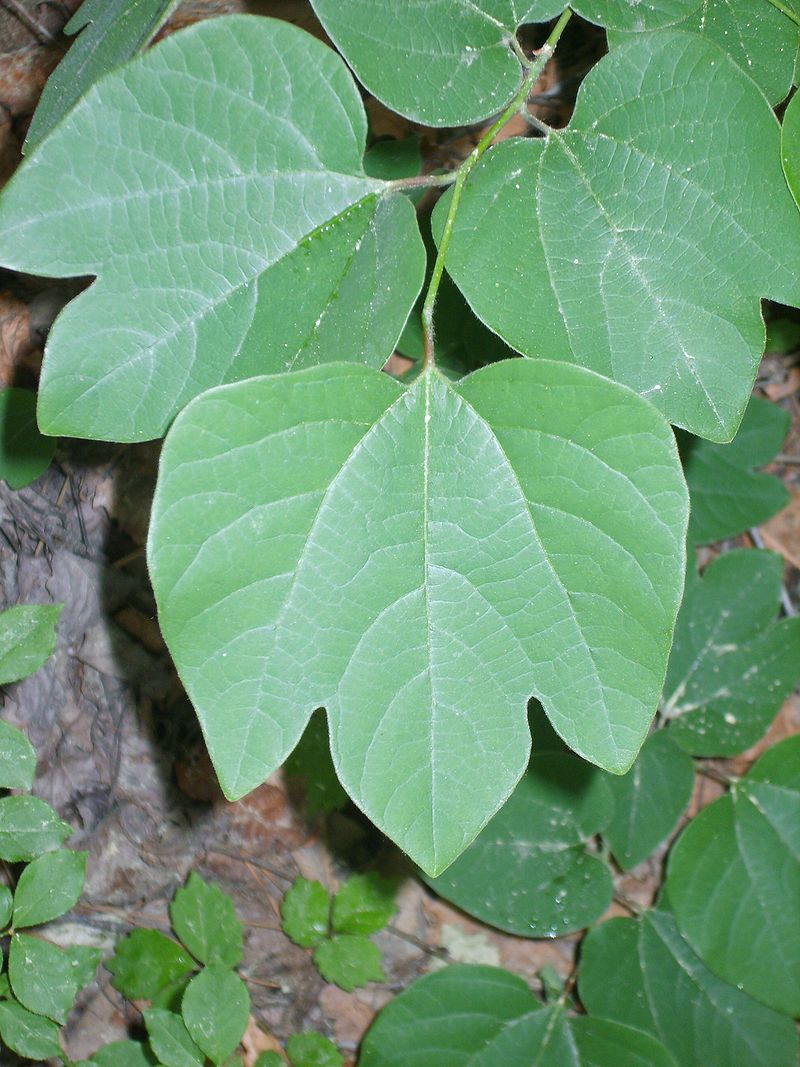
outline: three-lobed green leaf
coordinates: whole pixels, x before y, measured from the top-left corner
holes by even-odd
[[[374,872],[352,875],[335,894],[331,911],[331,925],[334,932],[363,935],[367,936],[384,928],[392,917],[396,909],[395,895],[397,886],[395,881],[383,877]]]
[[[779,127],[763,94],[744,72],[714,44],[693,34],[664,31],[633,35],[597,64],[584,79],[569,126],[541,140],[518,140],[499,145],[475,168],[464,188],[447,259],[447,268],[480,318],[517,349],[530,356],[569,360],[591,367],[649,397],[672,422],[718,442],[731,439],[742,416],[765,343],[759,301],[766,296],[788,304],[800,304],[798,274],[791,268],[800,239],[800,220],[780,170]],[[525,234],[521,254],[507,254]],[[440,219],[449,200],[439,202]]]
[[[314,707],[327,708],[336,774],[355,802],[429,873],[438,873],[464,849],[511,792],[527,763],[529,740],[525,710],[529,696],[538,695],[559,734],[581,755],[619,773],[631,766],[657,703],[681,588],[687,501],[672,434],[657,412],[633,393],[582,368],[542,361],[507,360],[479,371],[454,386],[432,371],[406,389],[365,367],[334,365],[222,387],[198,398],[178,417],[164,448],[149,540],[149,561],[163,632],[198,714],[224,790],[235,798],[259,784],[292,751]]]
[[[8,267],[51,275],[97,275],[99,279],[60,315],[49,337],[39,394],[39,420],[44,432],[121,441],[161,436],[177,411],[209,385],[344,357],[380,367],[390,354],[423,281],[424,254],[411,202],[362,170],[367,121],[358,92],[342,60],[323,44],[288,23],[260,17],[234,16],[206,21],[170,38],[99,81],[30,157],[6,189],[0,203],[0,258]]]
[[[312,949],[328,936],[331,903],[327,890],[320,882],[298,877],[284,896],[281,905],[282,928],[288,937],[299,946]]]

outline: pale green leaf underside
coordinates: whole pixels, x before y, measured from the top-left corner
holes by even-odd
[[[650,1035],[615,1022],[584,1017],[569,1018],[561,1006],[544,1007],[533,996],[520,978],[498,968],[452,965],[413,983],[382,1011],[365,1038],[359,1063],[366,1067],[494,1067],[502,1064],[517,1067],[675,1067],[672,1060],[657,1040]]]
[[[466,184],[446,265],[478,316],[524,354],[578,362],[626,384],[654,402],[671,421],[712,440],[730,440],[741,418],[765,343],[759,298],[800,305],[800,218],[781,174],[778,124],[759,88],[718,48],[695,35],[664,31],[633,36],[602,60],[584,80],[570,127],[543,140],[502,144],[487,156]],[[520,245],[520,234],[528,235],[520,255],[508,255],[508,247]]]
[[[791,1016],[800,1015],[800,943],[796,935],[800,924],[800,737],[793,737],[773,747],[759,760],[730,796],[725,796],[701,812],[684,831],[670,857],[666,890],[680,929],[695,950],[714,972],[769,1006]]]
[[[791,88],[800,39],[800,30],[797,25],[768,0],[703,0],[687,17],[674,24],[673,28],[700,34],[721,47],[756,82],[773,105],[784,99]],[[609,44],[613,47],[626,38],[612,31],[609,35]]]
[[[784,561],[776,554],[752,550],[733,550],[716,559],[699,578],[692,567],[678,619],[664,690],[664,711],[672,720],[668,732],[681,747],[696,756],[731,756],[743,751],[761,739],[800,676],[800,619],[794,618],[777,621]]]
[[[672,915],[661,911],[647,911],[639,920],[614,919],[597,927],[582,944],[579,995],[588,1012],[649,1032],[662,1041],[679,1067],[732,1067],[792,1067],[797,1064],[798,1036],[793,1023],[713,975],[680,935]]]
[[[345,358],[380,367],[393,348],[421,286],[425,257],[412,206],[405,197],[385,197],[386,185],[363,172],[366,120],[359,94],[343,62],[331,50],[288,23],[246,16],[209,20],[172,37],[99,82],[31,156],[0,200],[0,261],[10,267],[47,275],[98,275],[98,279],[59,316],[48,341],[39,398],[39,423],[47,433],[115,440],[138,440],[160,436],[181,406],[204,389],[228,381]]]
[[[435,372],[421,376],[408,391],[386,376],[357,366],[333,365],[221,387],[195,400],[180,416],[164,447],[148,554],[163,632],[198,713],[224,790],[234,798],[257,786],[291,752],[315,706],[327,708],[336,771],[353,800],[427,871],[437,874],[464,849],[511,792],[526,766],[530,745],[525,706],[531,694],[540,698],[558,732],[581,756],[621,773],[636,756],[658,699],[681,588],[687,501],[672,435],[659,414],[629,391],[578,367],[541,361],[506,360],[451,386]]]

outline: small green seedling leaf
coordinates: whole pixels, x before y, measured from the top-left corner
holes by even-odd
[[[606,910],[612,899],[613,885],[609,867],[585,851],[585,842],[610,822],[613,808],[611,794],[603,774],[572,755],[550,752],[532,756],[528,771],[510,799],[457,861],[440,878],[424,880],[440,895],[468,913],[493,926],[524,937],[557,937],[588,925]]]
[[[690,539],[698,545],[733,537],[765,521],[785,507],[789,500],[788,492],[779,478],[753,470],[771,462],[779,451],[788,431],[790,420],[788,412],[762,398],[752,397],[734,441],[728,444],[717,444],[682,436],[684,467],[691,498]]]
[[[674,423],[715,441],[730,441],[742,417],[764,347],[761,297],[800,305],[800,276],[790,265],[800,244],[800,219],[779,166],[779,126],[761,90],[717,46],[695,35],[670,31],[633,35],[594,66],[583,82],[570,125],[541,139],[508,140],[487,154],[464,186],[446,266],[479,317],[516,349],[532,357],[574,361],[621,381],[652,401]],[[436,209],[440,228],[449,198],[444,197]],[[674,131],[692,126],[691,136],[676,137]]]
[[[32,1013],[14,1001],[2,1000],[0,1004],[0,1039],[12,1051],[25,1058],[40,1061],[47,1060],[52,1057],[62,1057],[58,1026],[50,1020]]]
[[[560,1005],[546,1007],[536,1000],[521,979],[499,968],[453,965],[418,980],[385,1007],[365,1037],[359,1067],[423,1067],[444,1062],[440,1054],[446,1049],[448,1067],[496,1067],[500,1064],[548,1067],[675,1067],[673,1059],[653,1036],[615,1022],[590,1018],[569,1018]]]
[[[0,798],[0,858],[13,862],[27,862],[42,854],[58,848],[73,832],[72,827],[60,819],[51,806],[37,797],[25,795]]]
[[[367,936],[384,928],[390,920],[396,909],[395,897],[397,886],[396,882],[373,873],[355,875],[348,879],[334,897],[331,914],[331,926],[336,933],[358,934]]]
[[[171,1012],[157,1008],[148,1008],[143,1014],[151,1047],[164,1067],[203,1067],[206,1057],[193,1040],[180,1016]]]
[[[285,895],[281,904],[282,929],[287,936],[298,945],[305,948],[313,948],[329,935],[330,899],[327,890],[318,882],[298,877]]]
[[[55,627],[64,605],[20,605],[0,612],[0,685],[6,685],[35,673],[44,663],[55,648],[57,638]]]
[[[612,919],[596,927],[582,944],[579,987],[581,999],[589,1014],[630,1025],[657,1037],[673,1057],[677,1067],[731,1067],[792,1067],[797,1063],[798,1037],[793,1023],[715,976],[682,938],[672,915],[660,910],[646,912],[638,919]]]
[[[28,865],[20,876],[15,893],[14,912],[14,925],[17,929],[39,925],[61,916],[77,903],[83,891],[88,853],[65,850],[58,850],[41,856]]]
[[[21,731],[0,720],[0,789],[30,789],[33,783],[37,761],[35,751],[27,738]]]
[[[372,981],[383,981],[385,976],[381,966],[381,954],[379,948],[367,938],[359,935],[340,934],[319,944],[314,953],[314,962],[322,977],[328,982],[333,983],[348,992],[365,985]]]
[[[145,47],[166,19],[178,0],[85,0],[63,29],[65,34],[80,34],[62,61],[48,79],[31,122],[24,146],[24,152],[30,152],[65,116],[98,79]]]
[[[54,944],[31,935],[15,933],[11,939],[9,954],[9,975],[13,993],[23,1006],[34,1013],[48,1017],[63,1025],[79,991],[82,972],[80,965],[63,950]]]
[[[687,500],[672,433],[656,410],[627,389],[576,366],[522,359],[497,362],[454,385],[432,370],[406,388],[371,369],[336,364],[209,390],[176,419],[162,456],[149,543],[149,563],[164,635],[195,705],[223,788],[230,797],[242,796],[285,760],[316,706],[327,710],[336,774],[358,806],[427,871],[437,875],[464,849],[508,796],[527,765],[529,742],[526,707],[537,694],[557,731],[580,755],[620,774],[632,764],[660,697],[671,631],[682,589]],[[405,640],[387,657],[387,641],[401,630]]]
[[[195,872],[191,872],[185,887],[177,891],[170,906],[170,918],[174,932],[194,957],[204,964],[219,963],[232,968],[237,966],[241,961],[243,949],[243,928],[237,918],[232,900],[215,885],[207,883]]]
[[[5,932],[11,922],[13,907],[13,896],[9,888],[4,885],[0,885],[0,933]]]
[[[190,955],[177,943],[159,931],[147,929],[136,929],[117,944],[114,955],[105,965],[114,977],[111,984],[129,999],[144,999],[153,1000],[195,970],[197,965]]]
[[[800,677],[800,618],[777,621],[784,561],[776,554],[755,550],[735,550],[722,555],[707,567],[701,579],[691,564],[664,690],[664,712],[671,720],[668,733],[679,746],[696,756],[730,756],[744,751],[761,738]]]
[[[292,1067],[343,1067],[344,1059],[334,1043],[322,1034],[314,1032],[291,1035],[286,1044],[286,1051]]]
[[[250,1011],[250,996],[242,980],[234,972],[219,964],[212,964],[206,968],[190,982],[183,997],[182,1008],[183,1020],[190,1035],[199,1048],[216,1064],[222,1064],[239,1044],[246,1028]]]
[[[286,1060],[278,1053],[274,1051],[267,1051],[259,1054],[255,1062],[254,1067],[286,1067]]]
[[[672,29],[699,34],[723,49],[762,90],[772,105],[776,105],[786,97],[793,83],[794,67],[800,41],[800,28],[771,2],[755,3],[751,0],[703,0],[687,17],[673,24]],[[623,33],[609,32],[609,44],[612,48],[625,39]]]
[[[669,731],[659,730],[647,739],[633,767],[625,776],[607,778],[614,802],[614,815],[602,833],[615,858],[624,871],[638,865],[663,841],[672,833],[691,799],[695,778],[693,760],[674,743]]]
[[[170,37],[96,83],[61,124],[34,151],[3,192],[0,208],[0,259],[6,266],[51,275],[96,275],[98,279],[60,314],[48,338],[39,392],[38,421],[45,433],[133,441],[161,436],[177,412],[195,395],[220,382],[342,359],[381,367],[392,351],[423,282],[424,251],[410,200],[362,170],[367,122],[359,93],[342,60],[328,47],[288,22],[260,17],[232,16],[206,20]]]
[[[733,790],[696,815],[681,835],[671,853],[666,884],[667,896],[682,934],[713,972],[777,1011],[792,1016],[800,1015],[800,944],[796,935],[800,925],[800,854],[797,837],[797,814],[800,809],[800,736],[792,737],[770,748]]]
[[[12,490],[20,489],[34,482],[47,468],[52,460],[55,448],[55,441],[40,434],[36,420],[36,395],[32,391],[19,388],[0,389],[0,479],[4,480]]]
[[[307,814],[311,817],[339,810],[347,803],[348,797],[337,777],[331,758],[327,724],[324,713],[316,711],[311,717],[298,745],[286,760],[285,769],[290,776],[303,777],[305,785],[305,801]]]

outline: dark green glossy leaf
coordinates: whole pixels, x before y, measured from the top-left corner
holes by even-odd
[[[122,1040],[105,1046],[93,1054],[91,1062],[96,1067],[154,1067],[157,1061],[148,1048],[140,1042],[128,1040]]]
[[[148,1008],[143,1013],[151,1047],[164,1067],[202,1067],[205,1063],[205,1056],[192,1039],[181,1017],[174,1013],[157,1008]]]
[[[359,935],[339,934],[320,943],[314,953],[314,962],[323,978],[348,992],[365,985],[372,981],[383,981],[385,977],[381,965],[381,954],[379,948],[367,938]]]
[[[71,909],[80,899],[86,875],[87,853],[67,850],[58,850],[41,856],[28,865],[20,876],[15,894],[14,913],[14,925],[17,929],[42,924],[60,916]]]
[[[61,1049],[59,1041],[59,1030],[55,1023],[50,1020],[30,1012],[21,1005],[13,1001],[3,1000],[0,1004],[0,1039],[12,1051],[25,1058],[39,1061],[61,1056]]]
[[[651,400],[673,422],[712,440],[731,440],[742,417],[765,343],[760,298],[800,305],[800,276],[792,266],[800,239],[800,219],[779,166],[779,126],[761,90],[718,47],[696,35],[669,31],[634,35],[597,64],[583,81],[570,126],[543,139],[505,142],[488,153],[465,184],[446,267],[480,318],[525,355],[575,361],[623,382]],[[437,210],[440,221],[448,201],[445,197]]]
[[[292,1067],[343,1067],[344,1060],[342,1055],[332,1041],[321,1034],[313,1032],[292,1035],[287,1041],[286,1050]]]
[[[154,999],[196,968],[196,963],[180,945],[159,931],[147,929],[137,929],[119,942],[111,959],[105,965],[113,976],[112,985],[130,999]]]
[[[64,28],[66,34],[80,34],[65,57],[48,79],[29,127],[24,149],[29,152],[62,120],[85,92],[102,76],[146,46],[178,0],[85,0]]]
[[[670,856],[666,892],[681,932],[708,966],[721,977],[776,1010],[792,1016],[800,1015],[800,884],[800,736],[795,736],[769,749],[728,795],[703,810],[684,830]]]
[[[681,438],[685,472],[691,496],[690,538],[698,545],[736,536],[751,527],[758,525],[782,509],[789,502],[789,494],[780,479],[753,469],[768,464],[779,451],[789,428],[789,414],[778,406],[758,397],[752,397],[734,441],[728,444],[716,444],[698,439]]]
[[[9,954],[9,974],[13,993],[23,1006],[34,1013],[48,1017],[61,1024],[65,1023],[80,987],[81,968],[62,948],[42,939],[26,934],[15,934],[11,939]]]
[[[744,751],[762,737],[800,677],[800,618],[777,621],[784,560],[775,554],[754,550],[733,550],[715,560],[700,578],[691,566],[679,618],[664,691],[664,712],[671,720],[668,733],[683,749],[697,756],[729,756]]]
[[[72,827],[60,819],[50,805],[34,796],[23,795],[0,798],[0,857],[10,862],[29,861],[42,854],[58,848],[73,832]]]
[[[431,874],[438,874],[461,852],[509,795],[528,762],[527,702],[535,692],[561,736],[581,755],[619,773],[631,766],[661,693],[669,639],[682,587],[686,496],[672,435],[657,411],[632,392],[581,368],[543,361],[505,360],[472,375],[454,387],[433,370],[404,390],[384,374],[342,364],[210,390],[176,419],[163,453],[149,542],[149,563],[164,634],[199,715],[222,786],[230,797],[242,796],[285,760],[315,707],[326,706],[337,776],[361,809]]]
[[[284,21],[235,15],[204,21],[167,39],[98,82],[36,150],[5,189],[0,204],[0,260],[8,267],[50,275],[97,275],[99,279],[60,315],[49,335],[39,393],[39,424],[47,433],[120,440],[159,437],[186,402],[211,385],[341,358],[381,366],[390,354],[421,286],[425,259],[411,202],[362,170],[367,119],[357,90],[342,60],[319,41]]]
[[[32,483],[47,469],[54,454],[55,441],[40,434],[36,420],[36,396],[32,391],[19,388],[0,389],[0,479],[4,479],[11,489],[19,489]]]
[[[638,919],[612,919],[595,928],[582,944],[579,992],[587,1012],[650,1032],[662,1042],[680,1067],[788,1067],[797,1064],[798,1038],[793,1023],[715,976],[682,938],[671,915],[662,911],[647,911]]]
[[[625,871],[637,866],[673,831],[691,798],[695,779],[693,760],[675,744],[667,731],[659,730],[647,739],[632,769],[624,777],[609,777],[608,782],[614,801],[614,814],[603,833],[617,861]]]
[[[216,1064],[221,1064],[236,1049],[245,1031],[250,1013],[250,996],[242,980],[230,970],[219,964],[212,964],[206,968],[190,982],[183,997],[182,1008],[183,1020],[190,1035],[202,1051]]]
[[[0,613],[0,685],[5,685],[31,675],[41,667],[55,648],[57,638],[55,627],[64,605],[18,605]]]
[[[9,789],[30,789],[34,779],[37,760],[35,751],[25,735],[10,724],[0,721],[0,788]]]
[[[173,929],[186,948],[202,963],[220,963],[229,967],[236,967],[241,961],[243,949],[243,928],[236,916],[233,901],[217,886],[206,883],[196,872],[191,872],[185,887],[177,891],[170,906],[170,917]]]
[[[321,942],[329,933],[329,918],[331,902],[327,890],[318,882],[298,877],[285,895],[281,904],[282,927],[287,936],[301,947],[312,948]]]
[[[585,851],[585,842],[609,823],[613,808],[611,794],[604,775],[572,755],[550,752],[532,756],[528,771],[509,800],[466,851],[441,877],[425,880],[440,895],[488,924],[523,937],[556,937],[588,925],[607,909],[613,894],[611,874],[605,864]]]

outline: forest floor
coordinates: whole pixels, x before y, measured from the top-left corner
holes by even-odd
[[[434,897],[352,808],[327,817],[306,818],[302,784],[279,773],[240,803],[226,803],[217,786],[195,720],[159,633],[143,549],[160,445],[118,446],[64,440],[47,472],[26,490],[11,492],[0,482],[0,560],[3,607],[19,603],[64,602],[56,653],[40,672],[3,692],[3,717],[26,730],[40,757],[36,790],[76,827],[74,845],[91,853],[84,900],[67,919],[52,925],[49,934],[56,942],[94,944],[110,952],[116,940],[138,924],[168,930],[167,903],[192,868],[230,894],[246,930],[245,974],[253,996],[253,1023],[248,1034],[248,1059],[299,1029],[316,1028],[331,1036],[350,1058],[377,1010],[415,977],[449,960],[503,965],[535,983],[538,970],[549,963],[564,977],[572,971],[577,936],[536,942],[491,931]],[[349,994],[320,979],[308,952],[293,945],[280,930],[279,906],[284,893],[300,873],[335,888],[355,865],[376,865],[401,877],[397,912],[389,928],[376,937],[383,954],[386,981]],[[64,51],[55,39],[78,1],[0,0],[0,184],[19,164],[21,141],[44,81]],[[0,273],[0,385],[35,385],[47,328],[78,286]],[[791,506],[760,530],[764,545],[785,555],[788,604],[800,606],[800,369],[796,355],[777,353],[764,358],[756,389],[790,411],[793,425],[780,461],[769,469],[783,478],[791,494]],[[138,1024],[137,1013],[112,987],[102,967],[98,981],[83,994],[69,1026],[70,1052],[79,1059]],[[255,3],[192,0],[180,6],[169,28],[226,11],[256,11],[290,19],[322,35],[303,0],[265,0]],[[660,885],[664,848],[618,882],[613,914],[650,903]],[[719,769],[740,775],[766,744],[800,730],[800,698],[789,699],[764,743]],[[368,102],[374,132],[405,137],[411,127]],[[468,152],[476,131],[454,131],[446,142],[427,146],[440,157]],[[711,777],[700,775],[690,814],[716,797],[721,789]]]

